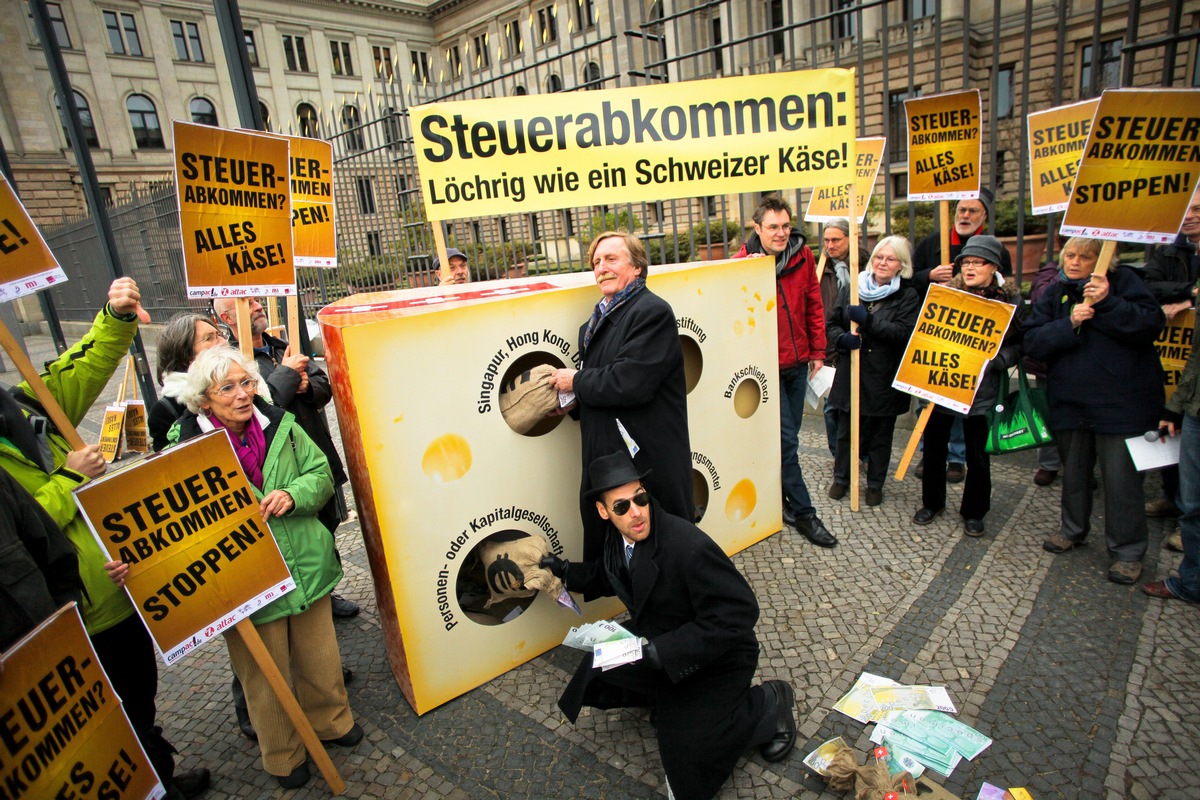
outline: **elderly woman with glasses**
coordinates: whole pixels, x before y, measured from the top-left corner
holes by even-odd
[[[228,339],[212,319],[204,314],[185,312],[172,318],[159,336],[157,347],[158,365],[156,375],[162,394],[148,413],[147,422],[153,452],[159,452],[167,446],[167,437],[173,423],[185,413],[186,408],[178,397],[186,388],[186,371],[196,356],[205,350],[228,343]]]
[[[979,538],[985,531],[983,519],[991,507],[990,457],[986,452],[988,429],[986,412],[995,406],[1003,382],[1007,386],[1007,370],[1018,361],[1021,336],[1019,323],[1024,306],[1015,280],[1006,281],[999,272],[1004,247],[996,237],[981,234],[972,236],[955,259],[955,274],[947,286],[983,298],[1018,306],[1015,318],[1008,328],[997,353],[987,364],[979,381],[974,400],[966,416],[936,405],[924,431],[925,467],[922,477],[922,506],[912,518],[917,525],[927,525],[944,511],[946,503],[946,462],[952,427],[956,419],[962,419],[967,469],[960,509],[965,535]]]
[[[230,347],[216,347],[199,354],[188,369],[186,390],[181,397],[189,411],[173,425],[169,438],[174,444],[216,429],[224,430],[260,501],[260,509],[296,582],[296,588],[253,614],[251,620],[320,739],[327,745],[352,746],[362,740],[363,730],[353,719],[344,684],[330,606],[330,592],[343,575],[330,535],[315,515],[334,491],[327,459],[289,413],[257,395],[260,378],[256,363]],[[226,638],[233,669],[245,688],[250,718],[257,733],[264,767],[285,788],[299,788],[310,779],[303,743],[239,635]]]
[[[849,305],[849,288],[840,296],[838,307],[831,316],[827,328],[827,338],[835,342],[842,357],[827,401],[837,410],[837,438],[833,482],[829,490],[829,498],[838,500],[844,497],[850,482],[850,351],[860,350],[860,442],[867,464],[866,505],[877,506],[882,502],[884,485],[889,465],[896,418],[909,409],[910,397],[891,386],[908,340],[916,324],[920,301],[910,282],[912,271],[910,244],[903,236],[889,236],[879,242],[872,253],[869,268],[858,274],[859,304]],[[850,332],[851,322],[858,323],[857,332]]]

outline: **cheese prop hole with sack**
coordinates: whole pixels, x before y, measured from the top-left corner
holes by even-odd
[[[548,570],[539,566],[540,560],[551,552],[548,542],[543,537],[508,531],[490,537],[476,548],[464,563],[457,586],[459,604],[470,619],[481,624],[495,624],[510,621],[524,611],[532,601],[524,602],[541,591],[561,605],[578,611],[578,607],[560,580]]]
[[[541,364],[517,374],[506,380],[502,386],[499,399],[499,408],[506,423],[516,432],[523,435],[528,433],[550,413],[559,407],[559,393],[550,382],[550,377],[557,371],[553,365]]]

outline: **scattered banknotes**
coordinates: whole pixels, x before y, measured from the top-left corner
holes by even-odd
[[[803,763],[818,774],[827,775],[827,770],[835,755],[840,751],[850,749],[843,738],[839,736],[825,742],[805,757]]]

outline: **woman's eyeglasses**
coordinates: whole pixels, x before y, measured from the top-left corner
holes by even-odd
[[[234,395],[239,388],[252,395],[255,393],[259,382],[258,378],[246,378],[239,382],[225,384],[216,389],[209,391],[209,394],[218,396],[222,398],[228,398]]]
[[[198,344],[205,345],[209,345],[219,341],[226,341],[228,337],[223,333],[219,331],[213,331],[201,337],[197,340]]]
[[[613,513],[617,516],[624,516],[631,509],[631,503],[635,503],[639,507],[646,507],[650,499],[647,492],[644,490],[636,494],[631,499],[619,499],[613,502],[610,508]]]

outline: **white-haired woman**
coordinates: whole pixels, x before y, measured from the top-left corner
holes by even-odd
[[[224,429],[260,500],[260,507],[296,583],[296,588],[253,614],[252,621],[319,738],[326,744],[352,747],[362,739],[363,730],[353,719],[344,685],[330,607],[330,592],[343,575],[335,555],[333,539],[315,515],[332,494],[333,484],[328,461],[290,413],[264,400],[256,392],[260,379],[256,363],[226,345],[201,352],[189,366],[187,388],[180,398],[189,410],[172,427],[169,438],[173,444],[215,429]],[[299,788],[310,779],[303,742],[240,637],[232,634],[226,639],[233,668],[245,688],[250,718],[258,737],[264,767],[285,788]]]
[[[881,240],[872,252],[869,267],[858,275],[859,304],[850,305],[847,287],[827,325],[827,336],[842,354],[860,349],[860,442],[867,465],[866,505],[876,506],[881,503],[890,460],[896,418],[909,409],[910,396],[892,388],[892,382],[919,314],[920,300],[910,283],[912,272],[911,246],[903,236],[890,236]],[[827,401],[836,409],[838,426],[833,482],[829,490],[829,497],[836,500],[845,496],[850,482],[850,360],[848,356],[838,360],[843,366],[837,372]],[[858,323],[858,332],[850,333],[850,322]]]

